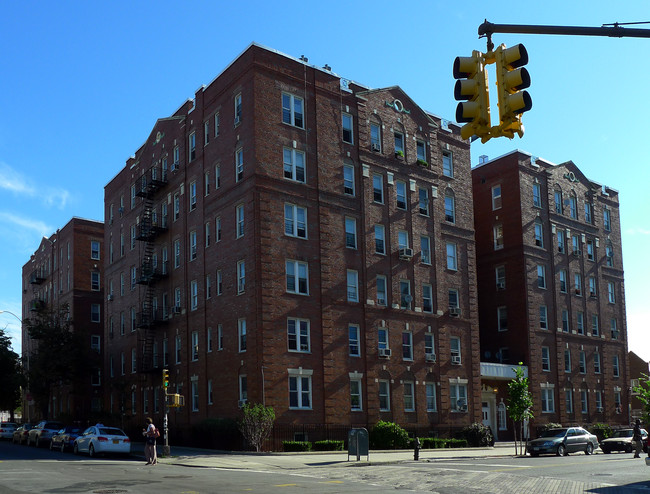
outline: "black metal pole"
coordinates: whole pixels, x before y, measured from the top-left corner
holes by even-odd
[[[615,23],[613,27],[550,26],[541,25],[494,24],[486,21],[478,27],[479,38],[485,36],[489,37],[494,33],[540,34],[553,35],[592,36],[615,37],[621,38],[623,37],[650,38],[650,29],[625,28]]]

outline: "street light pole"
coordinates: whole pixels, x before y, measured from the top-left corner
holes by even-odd
[[[10,311],[6,310],[0,310],[0,314],[6,313],[11,315],[15,317],[21,324],[23,323],[22,319],[14,313]]]

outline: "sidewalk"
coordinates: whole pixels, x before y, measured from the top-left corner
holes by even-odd
[[[360,461],[356,461],[356,456],[348,456],[347,451],[339,452],[260,453],[250,452],[228,452],[171,446],[171,457],[157,457],[160,464],[171,464],[192,467],[258,470],[288,470],[324,467],[352,467],[414,461],[414,450],[394,450],[370,451],[369,456],[361,456]],[[514,456],[514,442],[499,442],[493,447],[473,448],[429,449],[419,450],[419,461],[428,461],[447,460],[457,458],[472,458],[506,456]],[[144,458],[144,443],[132,443],[132,455]],[[162,451],[162,446],[158,444],[158,452]]]

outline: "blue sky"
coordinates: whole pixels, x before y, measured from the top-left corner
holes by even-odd
[[[536,2],[515,9],[479,1],[452,2],[403,0],[398,7],[387,1],[274,2],[260,1],[112,1],[0,2],[0,218],[0,309],[21,314],[21,270],[44,236],[48,236],[75,216],[103,221],[103,188],[144,141],[158,118],[170,115],[202,85],[210,82],[253,41],[295,57],[306,55],[315,66],[330,65],[335,73],[374,88],[399,85],[423,108],[453,121],[456,103],[453,97],[452,63],[456,56],[487,50],[485,40],[477,37],[477,28],[485,18],[494,23],[599,26],[606,23],[650,21],[646,1]],[[650,361],[649,305],[646,300],[650,268],[646,256],[650,234],[648,198],[650,143],[648,118],[650,103],[644,93],[650,77],[650,64],[643,61],[650,47],[649,39],[637,39],[495,34],[494,44],[524,44],[529,52],[533,109],[524,115],[525,137],[472,144],[472,164],[483,154],[493,158],[518,148],[558,164],[571,159],[590,179],[620,191],[629,348]],[[19,323],[8,314],[0,314],[0,325],[14,337],[14,350],[20,352]]]

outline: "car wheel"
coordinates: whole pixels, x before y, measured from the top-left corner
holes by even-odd
[[[557,449],[557,456],[566,456],[566,447],[562,444],[560,444]]]
[[[73,453],[76,455],[80,454],[79,453],[78,443],[77,445],[76,441],[73,446]]]
[[[530,453],[531,457],[538,457],[539,455],[539,453],[533,452]]]
[[[96,455],[94,448],[95,447],[91,444],[89,447],[89,456],[91,457],[95,457]]]
[[[65,451],[65,441],[62,441],[61,444],[60,449],[61,453],[64,453]]]
[[[604,454],[609,454],[610,452],[610,450],[606,448],[602,448],[601,446],[601,448]]]
[[[588,443],[586,448],[585,453],[586,455],[590,455],[593,453],[594,449],[594,447],[592,443]]]
[[[54,445],[53,441],[50,441],[49,448],[52,451],[54,449]]]

